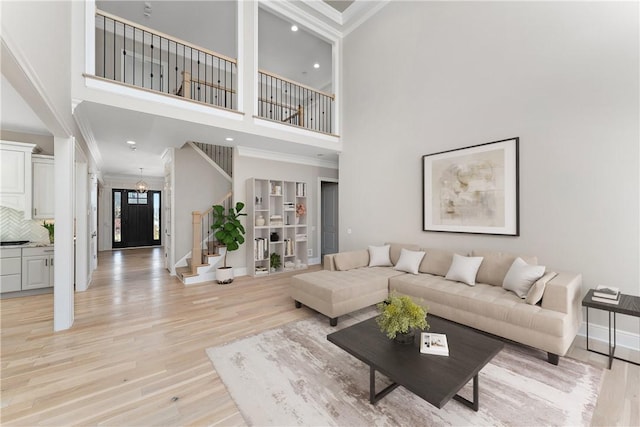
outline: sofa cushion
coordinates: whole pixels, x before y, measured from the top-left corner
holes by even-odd
[[[553,279],[558,273],[552,272],[546,272],[544,276],[537,280],[529,290],[524,301],[528,304],[534,305],[541,301],[546,287],[547,282]]]
[[[418,274],[418,270],[425,253],[421,251],[415,251],[402,248],[400,256],[394,268],[396,270],[405,272],[413,274]]]
[[[445,317],[452,307],[457,312],[468,313],[471,317],[478,316],[478,318],[492,319],[492,324],[500,324],[508,328],[512,325],[557,337],[563,336],[564,330],[563,313],[546,310],[537,305],[531,305],[527,304],[513,293],[500,287],[479,283],[474,288],[461,283],[448,281],[441,277],[427,274],[413,275],[405,275],[390,278],[390,289],[399,293],[423,300],[428,309],[429,314]],[[469,326],[476,327],[480,324],[469,324]]]
[[[402,248],[407,249],[413,251],[419,251],[420,249],[419,245],[414,244],[392,243],[385,243],[390,246],[390,252],[389,250],[390,259],[393,265],[396,265],[400,257]]]
[[[492,251],[482,251],[472,250],[472,256],[479,256],[483,257],[483,261],[478,271],[476,279],[479,282],[502,287],[505,276],[518,255],[508,253]],[[533,265],[537,265],[537,258],[534,256],[519,256],[528,264]]]
[[[513,292],[519,297],[523,299],[526,298],[527,294],[534,283],[544,275],[545,270],[545,266],[527,264],[522,258],[518,257],[514,261],[512,265],[505,276],[503,283],[503,288]]]
[[[390,245],[385,245],[381,246],[368,246],[369,258],[369,267],[377,267],[392,266],[392,264],[389,255]]]
[[[422,248],[420,249],[426,253],[419,267],[419,272],[442,276],[446,275],[452,263],[454,253],[455,252],[437,249]]]
[[[446,280],[461,282],[471,286],[475,286],[477,272],[482,262],[483,258],[481,257],[467,257],[456,254],[454,254],[452,263],[445,277]]]
[[[369,252],[366,250],[360,250],[358,251],[354,251],[344,252],[338,253],[334,255],[334,263],[336,270],[340,271],[344,271],[349,270],[356,268],[365,267],[369,264]]]

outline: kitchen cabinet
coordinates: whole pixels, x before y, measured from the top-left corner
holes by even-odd
[[[12,292],[21,290],[21,249],[15,249],[0,249],[0,292]]]
[[[49,219],[54,218],[54,160],[53,156],[37,155],[32,155],[33,188],[32,198],[33,216],[34,219]]]
[[[54,282],[53,278],[54,274],[54,251],[53,247],[38,247],[34,248],[22,248],[22,290],[38,289],[39,288],[52,287]]]
[[[0,205],[24,212],[24,219],[31,219],[32,208],[32,159],[31,159],[33,148],[37,145],[8,141],[0,141]]]

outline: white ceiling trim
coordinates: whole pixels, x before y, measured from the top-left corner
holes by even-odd
[[[92,156],[96,164],[98,170],[101,170],[103,166],[103,160],[94,135],[91,127],[88,123],[88,121],[82,112],[82,109],[76,111],[76,107],[81,103],[74,99],[72,108],[74,112],[73,116]]]
[[[351,6],[347,8],[343,14],[343,22],[342,37],[346,36],[370,18],[390,2],[391,0],[370,1],[356,0]]]
[[[326,3],[322,1],[305,1],[304,4],[310,7],[340,25],[344,24],[343,23],[343,14]]]
[[[238,146],[237,151],[239,156],[256,158],[268,160],[285,162],[334,169],[338,169],[338,162],[312,158],[298,155],[275,152],[264,150],[243,146]]]
[[[309,29],[327,41],[333,43],[342,37],[342,32],[319,20],[310,14],[302,10],[298,7],[288,2],[269,0],[262,0],[259,5],[263,6],[279,15],[288,19],[291,19]]]

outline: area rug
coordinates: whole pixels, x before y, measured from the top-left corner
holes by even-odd
[[[369,403],[369,367],[328,341],[327,334],[373,316],[376,312],[366,309],[351,316],[341,317],[337,328],[329,327],[327,318],[321,315],[299,321],[221,346],[207,349],[208,356],[248,424],[260,426],[326,426],[438,426],[445,425],[468,426],[488,425],[495,426],[566,426],[589,425],[596,402],[603,370],[568,358],[561,358],[559,367],[546,362],[546,353],[509,343],[480,373],[480,409],[477,413],[453,399],[439,410],[400,386],[375,405]],[[391,381],[378,373],[376,389],[380,390]],[[459,393],[469,398],[473,395],[470,383]]]

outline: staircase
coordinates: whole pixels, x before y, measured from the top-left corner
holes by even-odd
[[[233,147],[222,146],[202,143],[193,141],[191,143],[211,160],[231,178],[233,175]]]
[[[216,280],[216,269],[222,265],[226,248],[217,246],[211,229],[211,224],[213,224],[213,206],[206,211],[202,212],[196,211],[192,212],[193,246],[191,252],[191,258],[187,258],[187,267],[176,267],[176,274],[183,284],[188,285]],[[232,198],[232,194],[230,191],[221,199],[211,205],[223,205],[226,211],[231,206]]]
[[[206,251],[202,256],[203,260],[201,264],[193,265],[192,258],[187,259],[188,267],[180,267],[176,269],[176,274],[185,285],[189,285],[216,280],[216,269],[223,263],[224,248],[221,248],[222,253],[214,253],[213,247],[210,251]]]

